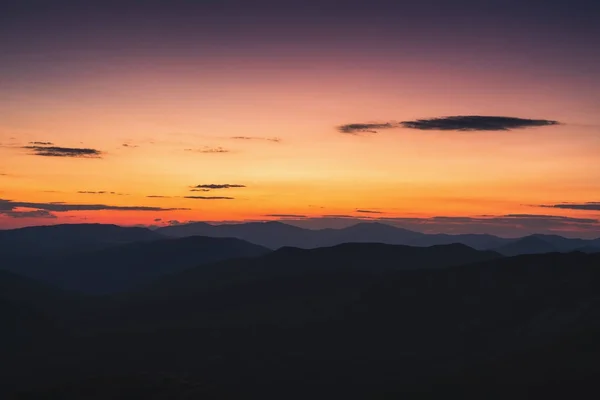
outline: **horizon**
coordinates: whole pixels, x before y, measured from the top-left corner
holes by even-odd
[[[422,233],[483,234],[515,238],[537,233],[592,239],[600,238],[600,102],[600,28],[593,17],[600,11],[599,5],[587,0],[531,2],[516,1],[428,0],[422,2],[346,1],[342,7],[330,0],[295,2],[225,0],[220,2],[158,1],[86,2],[29,0],[0,6],[0,32],[7,38],[1,46],[0,153],[0,229],[71,223],[109,223],[124,226],[167,226],[192,222],[227,223],[277,221],[309,229],[338,228],[359,222],[377,222]]]
[[[315,226],[306,220],[262,220],[240,221],[188,221],[184,223],[177,223],[162,225],[145,225],[141,224],[129,225],[124,225],[104,223],[86,222],[63,223],[40,225],[30,225],[17,228],[0,228],[0,231],[5,231],[29,228],[40,228],[56,226],[68,226],[97,225],[113,226],[125,228],[141,228],[153,231],[171,227],[177,227],[196,224],[204,224],[212,226],[228,225],[230,226],[252,224],[262,224],[277,223],[311,231],[334,230],[342,230],[360,225],[370,224],[377,225],[384,225],[406,231],[428,235],[443,235],[454,236],[467,235],[492,236],[504,239],[519,239],[532,236],[558,236],[569,239],[600,240],[600,236],[596,237],[591,236],[587,237],[564,235],[560,235],[552,232],[546,233],[535,232],[522,235],[512,236],[495,235],[487,233],[449,233],[434,231],[427,232],[422,230],[412,229],[380,221],[348,219],[346,220],[340,220],[342,223],[336,226]]]

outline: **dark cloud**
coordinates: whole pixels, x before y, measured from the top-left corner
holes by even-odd
[[[83,158],[101,158],[102,152],[98,150],[89,148],[71,148],[51,146],[50,147],[35,145],[30,146],[26,146],[22,147],[33,151],[31,154],[39,156],[52,157],[60,157]]]
[[[307,218],[307,216],[306,215],[288,214],[266,214],[265,217],[269,217],[288,218]]]
[[[188,148],[184,150],[190,152],[203,153],[228,153],[231,151],[222,147],[210,147],[206,146],[204,147],[195,149],[189,148]]]
[[[585,203],[562,203],[550,205],[540,205],[537,207],[551,208],[564,209],[577,210],[596,211],[600,211],[600,202],[587,202]]]
[[[325,218],[356,218],[356,216],[339,214],[327,214],[320,217]]]
[[[166,208],[142,206],[118,206],[99,204],[71,204],[60,202],[41,203],[29,202],[21,202],[3,199],[0,199],[0,212],[7,211],[12,211],[18,208],[27,208],[57,212],[80,211],[94,211],[103,210],[126,211],[163,211],[186,210],[190,210],[183,208]]]
[[[383,212],[379,211],[368,210],[358,209],[357,208],[356,212],[361,213],[378,214],[383,214]]]
[[[29,142],[30,145],[47,146],[51,146],[55,143],[50,142],[36,141],[32,141],[34,142]]]
[[[215,190],[220,189],[239,188],[243,188],[247,187],[245,185],[237,184],[202,184],[191,187],[194,189],[200,189]]]
[[[235,137],[231,137],[231,139],[238,140],[255,140],[268,141],[278,143],[282,141],[282,139],[277,137],[264,137],[244,136],[233,136]]]
[[[385,129],[391,129],[397,126],[397,124],[390,122],[385,123],[355,123],[343,125],[337,127],[338,131],[349,134],[366,133],[376,133],[380,130]]]
[[[211,190],[209,189],[192,189],[189,191],[194,192],[208,192]]]
[[[6,211],[0,210],[0,215],[6,216],[12,218],[40,218],[53,219],[57,218],[57,216],[46,210],[22,211]]]
[[[145,197],[149,198],[171,198],[171,196],[155,195],[149,195]]]
[[[123,147],[131,148],[135,148],[139,147],[139,146],[127,143],[123,143],[122,146]]]
[[[235,199],[231,197],[213,196],[184,196],[183,198],[189,199],[204,200],[233,200]]]
[[[560,124],[556,121],[543,119],[525,119],[513,117],[499,116],[481,116],[474,115],[470,116],[454,116],[435,118],[422,119],[411,121],[404,121],[399,124],[405,128],[424,130],[463,131],[503,131],[522,128],[546,126]]]
[[[154,222],[161,222],[162,220],[162,218],[158,218],[154,219]]]

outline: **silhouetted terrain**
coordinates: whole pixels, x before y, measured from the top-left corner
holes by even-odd
[[[201,237],[188,237],[179,239],[169,239],[138,242],[109,247],[101,250],[85,251],[66,256],[56,256],[29,262],[6,263],[5,268],[55,285],[60,288],[95,294],[111,293],[128,290],[149,283],[163,275],[169,274],[200,265],[232,258],[259,256],[271,250],[238,239]]]
[[[8,383],[30,394],[19,398],[46,399],[52,394],[59,399],[114,398],[200,398],[206,396],[243,398],[266,391],[285,398],[313,395],[359,396],[363,398],[408,396],[414,391],[437,398],[453,393],[472,394],[488,398],[529,398],[553,393],[561,387],[571,388],[570,393],[594,388],[600,369],[595,361],[600,354],[597,333],[600,328],[600,255],[577,252],[503,257],[493,252],[480,252],[461,245],[421,248],[375,244],[347,244],[310,250],[286,248],[258,257],[224,261],[174,273],[141,290],[109,298],[76,297],[77,308],[46,299],[47,288],[36,283],[27,296],[29,309],[43,310],[44,320],[62,328],[57,333],[42,323],[29,336],[37,343],[27,354],[2,367]],[[18,281],[8,274],[0,298],[11,298]],[[23,325],[31,319],[23,312]],[[41,307],[40,302],[54,305]]]
[[[39,226],[8,230],[0,230],[0,257],[5,260],[12,259],[18,260],[60,255],[99,249],[121,244],[144,241],[157,240],[165,237],[158,233],[145,228],[123,227],[115,225],[97,224],[63,224],[65,225]]]
[[[361,223],[342,229],[327,229],[315,230],[305,229],[277,222],[212,225],[207,223],[200,222],[161,228],[156,231],[167,236],[182,237],[193,235],[200,235],[216,237],[234,237],[274,249],[287,246],[303,248],[312,248],[330,246],[349,242],[378,243],[417,246],[427,246],[460,243],[479,250],[497,250],[503,254],[510,255],[542,253],[555,251],[564,252],[574,251],[587,246],[600,249],[600,239],[592,240],[572,239],[554,235],[533,235],[519,239],[510,239],[484,234],[465,234],[457,235],[420,233],[380,223]],[[525,242],[513,244],[521,240]]]

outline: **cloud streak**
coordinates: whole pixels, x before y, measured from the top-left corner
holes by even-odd
[[[390,122],[385,123],[354,123],[342,125],[337,127],[337,130],[342,133],[350,134],[367,133],[378,133],[379,130],[387,129],[391,129],[398,126],[397,124]]]
[[[6,216],[12,218],[37,218],[52,219],[56,219],[57,216],[46,210],[22,211],[18,211],[0,210],[0,215]]]
[[[24,149],[32,150],[32,155],[47,157],[58,157],[81,158],[101,158],[103,153],[99,150],[88,148],[69,148],[65,147],[49,146],[31,145],[29,146],[23,146]]]
[[[234,200],[234,198],[233,197],[213,196],[184,196],[183,198],[189,199],[200,200]]]
[[[564,209],[577,210],[596,211],[600,211],[600,202],[588,202],[584,203],[563,203],[548,205],[538,205],[538,207]]]
[[[205,189],[200,191],[209,190],[225,189],[234,188],[243,188],[247,187],[245,185],[237,184],[201,184],[192,187],[194,192],[197,189]]]
[[[356,212],[359,213],[377,214],[384,214],[382,213],[384,212],[371,210],[357,209]]]
[[[237,140],[250,140],[267,141],[271,142],[278,143],[282,141],[282,139],[277,137],[265,137],[245,136],[235,136],[230,138],[230,139]]]
[[[542,119],[527,119],[515,117],[497,116],[463,115],[460,116],[449,116],[412,120],[399,122],[371,123],[354,123],[342,125],[337,127],[338,131],[346,134],[377,133],[381,130],[403,128],[427,131],[433,130],[444,131],[505,131],[535,127],[558,125],[562,123],[554,120]]]
[[[499,116],[487,116],[469,115],[467,116],[452,116],[435,118],[421,119],[410,121],[404,121],[400,123],[400,126],[405,128],[421,130],[462,131],[506,131],[516,129],[545,126],[558,125],[558,121],[542,119],[526,119],[513,117]]]
[[[100,204],[72,204],[60,202],[41,203],[33,202],[23,202],[4,199],[0,199],[0,212],[13,211],[19,208],[25,208],[50,211],[55,212],[84,211],[97,211],[101,210],[124,211],[163,211],[190,210],[186,208],[169,208],[142,206],[120,206]]]
[[[205,147],[193,149],[191,147],[184,150],[188,152],[203,153],[209,153],[207,154],[214,153],[212,154],[221,153],[228,153],[231,151],[222,147],[213,147],[205,146]]]
[[[288,218],[307,218],[307,216],[306,215],[290,214],[266,214],[265,217],[269,217]]]
[[[55,144],[51,142],[37,141],[33,141],[28,143],[31,145],[46,146],[51,146]]]

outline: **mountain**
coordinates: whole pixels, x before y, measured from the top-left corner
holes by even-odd
[[[110,247],[105,249],[89,251],[27,263],[18,263],[12,266],[13,271],[35,278],[65,289],[97,294],[113,293],[128,290],[151,282],[164,275],[178,272],[190,268],[227,259],[258,256],[270,252],[270,250],[238,239],[202,237],[193,236],[179,239],[171,239],[137,242]]]
[[[594,344],[600,332],[600,255],[577,252],[501,257],[493,252],[482,252],[460,245],[425,247],[392,246],[368,243],[352,243],[326,248],[312,249],[284,248],[258,257],[223,261],[171,274],[142,289],[100,300],[90,305],[68,341],[59,342],[30,360],[31,371],[12,375],[12,381],[21,383],[27,399],[57,398],[72,399],[125,396],[131,398],[249,398],[267,393],[290,398],[302,398],[318,392],[353,398],[438,398],[449,393],[476,392],[477,398],[516,398],[523,393],[531,399],[563,383],[571,388],[595,388],[600,372],[595,361],[600,354],[600,346]]]
[[[53,255],[105,248],[110,246],[132,242],[156,240],[164,237],[158,233],[145,228],[129,227],[123,227],[115,225],[97,224],[64,224],[60,225],[39,226],[8,230],[0,230],[0,257],[24,257]]]
[[[215,225],[200,222],[161,228],[156,231],[166,236],[179,237],[194,235],[200,235],[216,237],[234,237],[274,249],[286,246],[304,248],[313,248],[331,246],[350,242],[377,243],[418,246],[429,246],[443,244],[463,243],[471,247],[483,250],[494,248],[511,241],[490,235],[446,235],[440,234],[430,235],[404,229],[381,223],[359,223],[343,229],[325,229],[317,230],[305,229],[279,222],[248,223]]]
[[[323,229],[317,230],[305,229],[279,222],[250,223],[215,225],[200,222],[160,228],[156,231],[166,236],[181,237],[192,235],[200,235],[216,237],[234,237],[274,249],[288,246],[308,249],[312,248],[332,246],[344,243],[378,243],[415,246],[428,246],[460,243],[478,250],[491,250],[506,251],[505,255],[512,255],[551,252],[570,252],[589,245],[600,248],[600,243],[588,240],[566,238],[556,235],[544,235],[538,234],[516,239],[503,238],[486,234],[426,234],[376,222],[360,223],[341,229]]]
[[[540,237],[531,235],[520,239],[495,249],[498,252],[506,256],[511,256],[527,254],[534,254],[560,252],[555,245]]]
[[[575,249],[575,251],[592,254],[593,253],[600,253],[600,246],[594,247],[596,246],[587,245],[589,246],[586,246]]]

